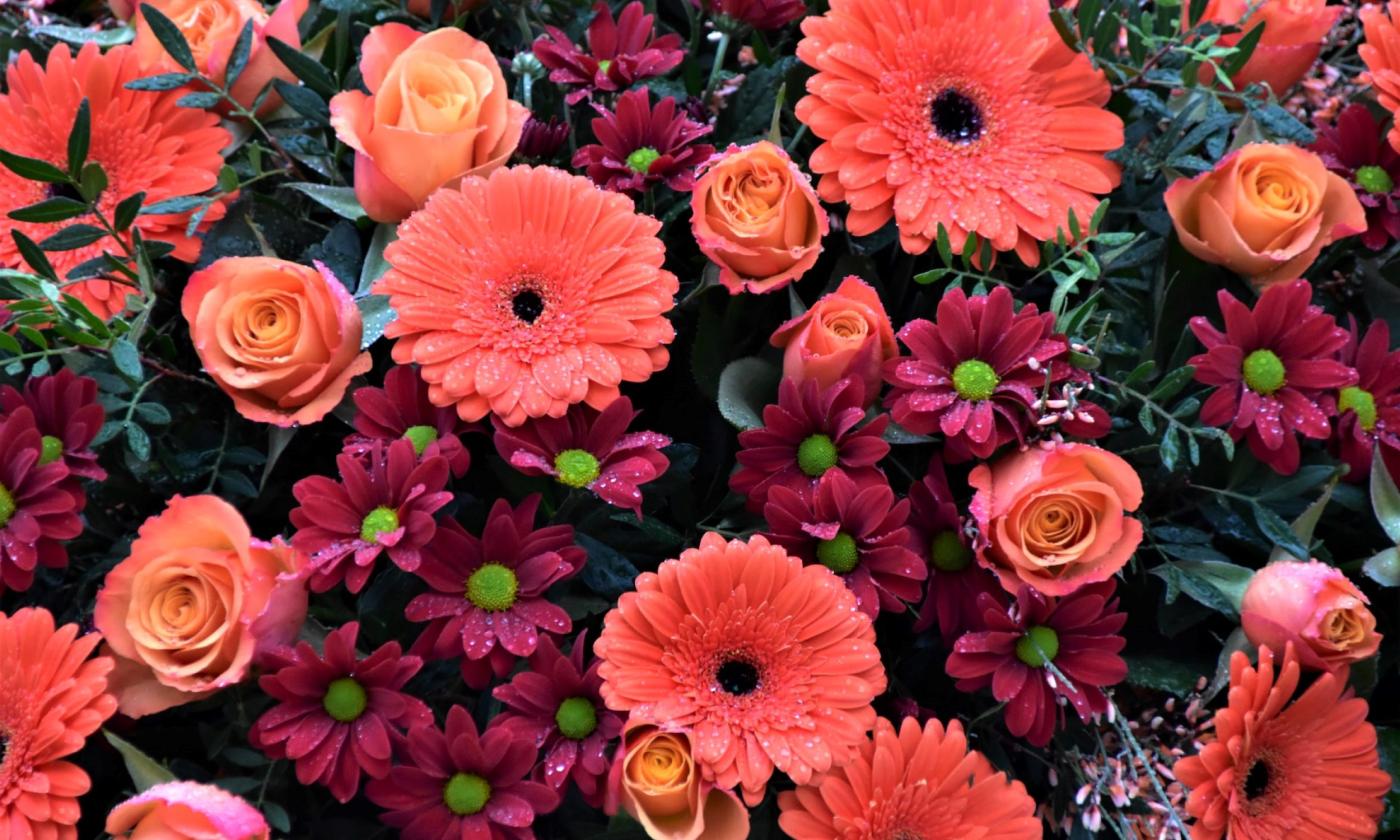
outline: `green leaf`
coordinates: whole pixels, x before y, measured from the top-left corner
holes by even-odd
[[[250,18],[244,24],[235,42],[227,64],[224,84],[226,88],[232,89],[236,81],[247,65],[251,49],[253,36],[253,22]]]
[[[98,30],[59,24],[49,24],[35,27],[29,31],[35,34],[56,39],[70,44],[81,45],[88,43],[95,43],[104,48],[129,43],[134,39],[135,29],[129,25],[107,30]]]
[[[59,196],[9,212],[9,218],[25,222],[46,223],[70,219],[88,212],[87,204],[74,199]]]
[[[1183,698],[1193,690],[1198,679],[1202,674],[1197,673],[1195,669],[1172,657],[1150,656],[1123,657],[1129,669],[1126,680],[1128,684],[1152,689],[1169,693]]]
[[[144,91],[165,91],[174,90],[189,84],[199,78],[196,74],[184,73],[164,73],[135,79],[126,83],[125,88],[129,90]]]
[[[42,276],[57,280],[58,275],[38,244],[17,229],[12,229],[11,234],[21,255],[29,266]]]
[[[368,250],[365,256],[355,294],[357,298],[370,294],[373,284],[386,273],[390,266],[384,256],[384,251],[396,238],[397,225],[385,223],[377,226],[372,236]]]
[[[1170,399],[1182,390],[1192,379],[1196,369],[1190,365],[1186,365],[1167,374],[1147,396],[1149,400],[1160,403]]]
[[[1400,549],[1392,547],[1381,551],[1369,558],[1363,563],[1362,570],[1370,578],[1383,586],[1390,587],[1400,586]]]
[[[894,445],[906,445],[933,442],[935,438],[925,435],[917,434],[906,429],[891,420],[887,426],[882,436],[885,441]]]
[[[144,378],[144,373],[138,349],[129,339],[121,338],[113,344],[110,352],[113,363],[116,368],[122,375],[135,382],[141,382]]]
[[[67,142],[67,155],[68,169],[70,176],[77,178],[82,172],[90,148],[91,130],[91,111],[88,99],[84,97],[80,103]]]
[[[185,213],[210,202],[209,197],[194,195],[170,198],[147,205],[142,206],[141,211],[142,215],[178,214]]]
[[[129,228],[139,214],[146,195],[145,192],[138,192],[122,200],[115,208],[113,214],[113,225],[119,231],[123,231]]]
[[[173,773],[132,744],[105,729],[103,734],[111,745],[121,754],[124,763],[137,791],[141,792],[160,784],[177,780]]]
[[[84,165],[79,178],[79,191],[85,199],[95,202],[108,185],[108,179],[104,169],[99,163],[92,162]]]
[[[1205,606],[1232,617],[1238,616],[1244,591],[1253,575],[1252,569],[1230,563],[1210,560],[1181,560],[1165,563],[1152,569],[1152,573],[1168,581],[1170,603],[1172,591],[1179,590]]]
[[[578,578],[584,585],[597,594],[611,599],[633,588],[639,570],[628,558],[612,547],[582,532],[575,535],[576,542],[587,552],[588,558]]]
[[[314,91],[324,97],[332,96],[340,89],[330,72],[318,61],[286,43],[275,38],[268,38],[266,42],[280,61],[299,79]]]
[[[329,123],[330,112],[325,100],[319,95],[307,87],[290,83],[281,79],[275,79],[273,83],[276,90],[286,103],[299,114],[322,123]]]
[[[21,156],[0,148],[0,163],[13,172],[26,180],[54,183],[72,183],[69,175],[62,169],[44,160]]]
[[[196,92],[186,94],[179,99],[176,104],[180,107],[206,110],[217,106],[222,101],[222,97],[219,93],[211,92]]]
[[[1250,506],[1256,524],[1267,539],[1292,556],[1307,559],[1310,554],[1308,547],[1300,542],[1288,524],[1275,512],[1255,500]]]
[[[1340,469],[1325,486],[1319,498],[1311,504],[1291,523],[1290,528],[1301,545],[1310,546],[1316,526],[1324,511],[1341,476]],[[1308,560],[1308,557],[1297,557],[1290,554],[1281,547],[1276,546],[1271,553],[1269,563],[1292,559]]]
[[[43,240],[38,246],[45,251],[61,251],[72,250],[83,247],[99,240],[106,236],[107,232],[100,227],[84,224],[76,224],[63,229]]]
[[[391,308],[389,296],[372,294],[358,299],[356,303],[360,311],[363,325],[361,343],[361,349],[366,349],[382,336],[388,324],[397,319],[397,313]]]
[[[159,42],[170,56],[181,66],[190,71],[196,71],[197,67],[193,54],[185,37],[177,25],[158,9],[148,3],[142,3],[139,12]]]
[[[285,188],[295,190],[306,195],[319,204],[344,218],[354,222],[367,216],[355,195],[354,189],[350,187],[337,187],[305,182],[296,182],[281,185]]]
[[[721,415],[733,425],[741,430],[756,428],[763,425],[762,408],[776,399],[778,385],[782,374],[778,367],[765,360],[755,357],[744,357],[729,363],[721,373],[718,390],[718,407]]]
[[[1400,543],[1400,490],[1389,472],[1381,453],[1381,447],[1374,447],[1370,483],[1370,491],[1372,508],[1379,523],[1392,542]]]
[[[1225,75],[1232,79],[1240,72],[1253,54],[1263,35],[1267,24],[1261,20],[1257,25],[1253,26],[1235,45],[1235,52],[1222,65],[1222,69]]]

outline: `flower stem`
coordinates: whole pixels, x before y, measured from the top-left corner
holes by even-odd
[[[710,76],[705,89],[705,99],[707,103],[717,86],[724,63],[731,37],[731,33],[726,30],[721,30],[715,57]]]

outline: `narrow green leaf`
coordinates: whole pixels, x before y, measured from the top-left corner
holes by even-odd
[[[222,96],[214,92],[196,92],[183,95],[176,104],[181,107],[206,110],[217,106],[222,100]]]
[[[315,92],[327,98],[338,92],[339,87],[330,72],[318,61],[281,40],[269,37],[266,42],[280,61],[299,79]]]
[[[1196,369],[1190,365],[1186,365],[1166,375],[1147,396],[1151,400],[1159,404],[1173,397],[1190,382],[1194,375]]]
[[[128,772],[138,792],[144,791],[159,784],[177,780],[173,773],[132,744],[104,729],[104,735],[108,741],[121,755]]]
[[[1254,519],[1261,532],[1275,545],[1295,557],[1306,559],[1310,554],[1308,547],[1300,542],[1287,523],[1277,513],[1256,501],[1251,503],[1251,510]]]
[[[182,73],[164,73],[135,79],[126,83],[125,88],[129,90],[146,91],[167,91],[177,89],[190,83],[198,78],[196,74]]]
[[[108,185],[109,181],[104,169],[99,163],[90,162],[83,167],[79,180],[79,191],[87,200],[95,202]]]
[[[129,228],[139,214],[146,195],[144,192],[138,192],[122,200],[116,207],[113,214],[113,225],[119,231],[123,231]]]
[[[148,434],[143,428],[135,423],[129,423],[125,426],[127,449],[141,461],[149,460],[151,455],[151,442]]]
[[[21,255],[29,266],[42,276],[57,280],[58,275],[38,244],[17,229],[12,229],[11,234]]]
[[[231,51],[226,69],[225,82],[225,87],[231,90],[247,65],[251,49],[253,36],[253,22],[250,18],[243,25]]]
[[[329,123],[330,112],[325,100],[319,95],[307,87],[287,82],[281,79],[275,79],[273,83],[276,90],[286,103],[299,114],[322,123]]]
[[[84,97],[80,103],[67,142],[67,155],[68,171],[71,177],[78,178],[86,161],[90,146],[91,130],[91,111],[88,99]]]
[[[50,24],[35,27],[28,31],[35,34],[56,39],[74,45],[82,45],[88,43],[95,43],[104,48],[129,43],[134,39],[134,28],[128,24],[114,29],[98,30],[60,24]]]
[[[367,215],[355,195],[353,188],[330,186],[306,182],[295,182],[281,185],[285,188],[299,191],[343,218],[355,221]]]
[[[177,25],[158,9],[149,3],[143,3],[140,7],[140,14],[165,50],[179,65],[187,70],[196,71],[197,67],[193,54],[185,37]]]
[[[1379,523],[1387,535],[1393,542],[1400,543],[1400,492],[1383,459],[1381,447],[1374,447],[1370,480],[1370,491],[1372,508]]]
[[[209,203],[210,199],[205,196],[183,196],[171,198],[148,205],[143,205],[140,212],[144,215],[181,214],[192,210],[202,205]]]
[[[88,211],[87,204],[73,199],[59,196],[12,211],[8,214],[11,219],[24,222],[43,223],[61,221],[81,215]]]
[[[52,183],[71,182],[69,175],[62,169],[44,160],[26,157],[0,149],[0,163],[19,176],[28,180]]]
[[[99,240],[106,236],[107,232],[99,227],[86,224],[76,224],[63,229],[48,237],[38,245],[43,251],[61,251],[72,250],[83,247]]]

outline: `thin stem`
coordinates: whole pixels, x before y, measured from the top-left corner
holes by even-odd
[[[205,489],[206,494],[213,492],[218,477],[225,457],[231,424],[229,417],[226,414],[223,428],[223,432],[216,458],[211,470],[210,479]]]
[[[732,35],[728,30],[721,30],[713,66],[705,89],[704,98],[707,103],[717,86]]]

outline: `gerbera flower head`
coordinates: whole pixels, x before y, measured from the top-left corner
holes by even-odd
[[[763,511],[771,532],[767,537],[807,563],[821,564],[841,577],[856,596],[858,607],[873,619],[882,611],[903,612],[906,603],[918,600],[928,570],[918,554],[908,549],[908,532],[905,525],[909,509],[908,499],[897,500],[884,476],[859,482],[836,470],[821,478],[811,493],[803,494],[786,487],[773,487]]]
[[[526,779],[538,756],[536,746],[495,725],[480,733],[469,712],[460,706],[450,708],[443,731],[430,723],[415,727],[409,734],[407,762],[393,767],[386,778],[371,781],[365,788],[370,800],[387,811],[380,817],[385,824],[399,829],[404,840],[441,840],[445,838],[491,838],[495,840],[532,840],[536,836],[530,827],[536,815],[549,812],[559,805],[559,796],[546,785]]]
[[[101,165],[108,181],[96,204],[108,220],[113,218],[117,203],[137,193],[145,193],[145,204],[203,193],[215,187],[223,161],[220,151],[232,141],[214,114],[201,109],[176,106],[184,91],[131,91],[124,86],[145,74],[132,47],[120,46],[103,53],[97,44],[88,43],[74,56],[66,45],[55,46],[42,67],[27,50],[4,72],[8,94],[0,99],[0,148],[23,156],[40,158],[67,170],[67,142],[82,100],[87,99],[91,113],[88,161]],[[6,168],[0,170],[0,267],[25,269],[11,232],[18,231],[38,243],[73,223],[92,222],[86,217],[53,222],[20,222],[9,218],[9,212],[58,196],[76,198],[65,188],[25,179]],[[131,226],[145,239],[170,243],[175,258],[192,263],[199,253],[200,237],[186,234],[192,210],[179,213],[139,215]],[[124,310],[133,286],[94,278],[64,287],[102,319]],[[48,257],[60,276],[106,252],[119,255],[122,249],[109,237],[79,248],[48,252]],[[202,231],[225,214],[223,199],[211,203],[197,228]]]
[[[1191,828],[1192,837],[1208,840],[1232,837],[1325,838],[1329,840],[1365,840],[1376,836],[1391,779],[1379,766],[1376,729],[1366,721],[1368,704],[1348,690],[1346,668],[1340,673],[1323,673],[1300,691],[1301,669],[1291,642],[1276,667],[1274,650],[1261,646],[1257,668],[1241,650],[1231,655],[1228,706],[1217,712],[1213,720],[1214,738],[1195,755],[1180,759],[1173,768],[1174,776],[1191,791],[1185,808],[1197,820]]]
[[[1400,111],[1400,30],[1388,4],[1374,3],[1361,8],[1358,13],[1363,26],[1364,40],[1357,48],[1358,54],[1368,69],[1360,75],[1359,81],[1372,86],[1381,105],[1393,115]],[[1388,141],[1393,149],[1400,151],[1400,120],[1390,127]]]
[[[1400,188],[1400,154],[1383,140],[1381,129],[1368,107],[1354,102],[1343,110],[1332,125],[1317,125],[1316,130],[1317,139],[1308,149],[1318,155],[1329,170],[1347,180],[1365,209],[1367,228],[1361,235],[1361,242],[1372,250],[1379,250],[1391,241],[1400,238]]]
[[[0,387],[0,421],[23,406],[32,411],[35,424],[42,437],[42,451],[39,466],[61,460],[72,476],[101,480],[107,478],[107,473],[97,462],[97,455],[90,447],[105,421],[105,411],[97,399],[97,384],[94,379],[77,375],[65,368],[55,374],[29,378],[21,391],[12,386]]]
[[[610,743],[622,733],[624,719],[606,707],[601,697],[600,659],[584,666],[584,659],[588,649],[586,633],[581,633],[574,641],[570,656],[564,656],[550,636],[543,636],[535,653],[529,657],[529,670],[520,672],[508,684],[496,687],[492,695],[505,706],[492,722],[523,741],[540,746],[543,759],[536,770],[536,776],[558,792],[571,779],[589,803],[599,808],[606,794]]]
[[[87,737],[97,730],[116,710],[117,700],[107,692],[107,682],[114,660],[104,656],[89,658],[102,638],[96,632],[79,637],[79,627],[72,623],[56,629],[52,614],[42,608],[25,608],[10,616],[0,612],[0,727],[0,822],[6,836],[75,840],[80,812],[78,799],[90,789],[89,776],[76,765],[61,759],[81,749]]]
[[[432,712],[424,702],[403,692],[403,687],[419,670],[423,661],[417,656],[404,656],[398,642],[387,643],[361,659],[355,649],[360,624],[352,621],[327,634],[321,655],[306,641],[274,652],[258,685],[277,702],[257,720],[249,734],[249,742],[274,759],[294,760],[297,779],[302,785],[322,784],[343,804],[356,795],[362,774],[378,779],[387,776],[394,753],[405,748],[403,732],[412,726],[433,724]]]
[[[800,382],[787,377],[780,383],[778,402],[763,408],[764,426],[739,433],[738,470],[730,477],[730,488],[745,497],[748,510],[761,513],[772,488],[783,486],[809,496],[819,478],[838,471],[862,482],[878,480],[882,474],[876,465],[891,448],[882,436],[890,419],[882,413],[864,425],[864,387],[858,379],[846,378],[825,389],[815,379]]]
[[[1126,644],[1119,634],[1128,616],[1118,611],[1113,580],[1086,585],[1060,599],[1045,596],[1028,586],[1022,586],[1009,609],[990,593],[979,596],[983,629],[965,634],[957,641],[946,663],[947,673],[957,679],[958,689],[971,692],[990,686],[996,700],[1005,704],[1004,717],[1009,733],[1040,747],[1049,743],[1062,712],[1058,698],[1066,699],[1084,721],[1109,709],[1103,689],[1125,679],[1128,666],[1118,654]],[[1046,665],[1052,664],[1065,679],[1053,675]]]
[[[668,436],[646,431],[628,433],[627,428],[640,412],[633,412],[631,399],[620,397],[600,412],[587,406],[574,406],[564,417],[533,420],[516,429],[497,422],[494,442],[500,456],[523,474],[550,476],[564,486],[577,489],[586,488],[611,505],[631,510],[640,518],[643,494],[640,486],[662,476],[669,466],[669,459],[659,451],[672,443]]]
[[[572,526],[558,524],[535,530],[534,523],[540,497],[535,494],[513,509],[503,498],[493,505],[479,538],[466,532],[453,519],[442,522],[416,573],[431,590],[414,598],[404,610],[409,621],[429,623],[413,647],[413,652],[437,659],[461,658],[461,670],[468,685],[478,690],[510,671],[518,657],[527,657],[536,652],[542,632],[561,634],[570,632],[573,626],[566,611],[544,598],[548,588],[578,573],[587,558],[586,552],[574,544]]]
[[[426,206],[398,227],[399,238],[385,250],[391,268],[373,289],[388,296],[397,316],[385,334],[398,339],[392,353],[398,363],[417,362],[434,405],[454,405],[462,419],[475,422],[492,412],[514,427],[531,417],[561,417],[570,405],[584,402],[600,410],[617,398],[621,381],[642,382],[667,364],[675,327],[665,315],[673,306],[679,280],[662,267],[665,254],[657,219],[637,214],[630,199],[598,190],[586,180],[551,168],[514,167],[496,170],[488,179],[468,178],[457,188],[436,191]]]
[[[953,500],[941,459],[935,456],[930,462],[926,475],[909,488],[910,513],[906,523],[910,550],[928,560],[928,583],[915,626],[915,632],[923,632],[937,624],[944,643],[951,645],[962,633],[981,628],[981,612],[977,605],[983,593],[1001,598],[1003,592],[995,577],[979,565],[959,509]]]
[[[1090,219],[1102,195],[1119,185],[1120,169],[1103,155],[1123,145],[1122,120],[1105,109],[1111,86],[1086,56],[1067,48],[1052,26],[1045,0],[832,0],[829,13],[804,19],[797,57],[818,72],[807,83],[808,94],[796,105],[796,116],[824,141],[810,159],[823,200],[850,204],[846,224],[852,235],[870,235],[893,217],[906,252],[925,253],[943,226],[955,251],[974,233],[1000,252],[1014,249],[1026,264],[1038,262],[1040,242],[1054,239],[1058,230],[1067,230],[1070,210],[1082,221]]]
[[[690,0],[697,7],[720,17],[717,26],[730,29],[747,26],[766,31],[780,29],[805,15],[807,11],[805,0]]]
[[[870,701],[885,689],[886,681],[870,618],[855,607],[855,597],[838,578],[822,566],[807,566],[761,536],[727,542],[713,531],[704,535],[699,546],[636,578],[636,591],[622,594],[617,607],[608,613],[594,652],[601,658],[602,696],[610,709],[629,712],[629,721],[688,732],[704,778],[722,789],[740,786],[747,803],[757,804],[775,767],[800,784],[852,759],[876,717]]]
[[[598,143],[580,147],[572,159],[573,167],[586,169],[589,178],[608,190],[636,195],[662,183],[677,191],[689,191],[694,185],[697,168],[715,152],[712,145],[694,143],[712,131],[711,125],[692,120],[673,97],[662,98],[653,108],[648,87],[631,89],[618,97],[613,110],[594,104],[599,116],[590,122]]]
[[[312,569],[310,586],[321,593],[344,581],[351,593],[362,590],[380,553],[387,553],[391,561],[406,571],[414,572],[422,561],[423,551],[436,532],[435,513],[453,499],[445,488],[448,478],[448,462],[440,455],[419,460],[413,440],[403,439],[387,444],[375,440],[365,462],[346,452],[336,457],[340,481],[324,476],[312,476],[299,480],[292,488],[299,505],[288,514],[295,531],[291,545],[309,558]]]
[[[62,458],[44,462],[44,441],[35,423],[34,413],[25,405],[12,410],[0,424],[0,591],[26,591],[31,584],[37,567],[60,568],[69,562],[64,542],[80,535],[84,527],[78,513],[86,503],[83,493],[69,477],[69,471]]]
[[[1201,407],[1200,418],[1204,424],[1227,427],[1234,439],[1246,438],[1253,454],[1280,474],[1289,475],[1298,469],[1300,452],[1295,431],[1321,441],[1330,435],[1328,417],[1335,413],[1335,404],[1327,391],[1357,384],[1357,372],[1333,357],[1347,342],[1348,334],[1333,318],[1311,303],[1312,286],[1302,280],[1270,287],[1263,292],[1252,310],[1223,289],[1216,294],[1226,330],[1216,329],[1204,315],[1191,318],[1190,328],[1208,351],[1191,358],[1196,380],[1217,388]]]
[[[884,376],[893,387],[884,400],[897,423],[918,434],[942,433],[946,439],[946,457],[952,461],[989,457],[1000,445],[1022,440],[1035,418],[1032,412],[1048,376],[1052,384],[1072,379],[1074,368],[1065,361],[1069,348],[1066,337],[1054,333],[1054,317],[1029,303],[1016,312],[1014,298],[1007,288],[999,286],[986,295],[969,297],[957,287],[940,300],[934,322],[918,318],[905,325],[897,336],[912,353],[885,363]]]
[[[596,91],[611,92],[625,90],[637,81],[665,74],[680,64],[685,55],[680,36],[673,33],[660,36],[655,35],[655,16],[647,13],[642,3],[635,0],[625,5],[616,20],[607,2],[598,2],[593,6],[594,15],[586,34],[586,49],[581,49],[562,31],[555,27],[545,26],[546,33],[537,38],[533,46],[534,55],[550,70],[550,80],[571,90],[565,100],[572,105]]]
[[[467,473],[470,465],[470,453],[461,440],[461,435],[477,430],[476,425],[462,421],[453,407],[438,407],[429,398],[429,387],[411,366],[394,366],[385,376],[383,388],[363,387],[354,391],[353,400],[357,409],[354,424],[356,432],[345,440],[345,450],[363,458],[368,456],[376,440],[388,444],[401,438],[409,440],[420,458],[440,455],[446,459],[453,475],[459,478]]]
[[[793,840],[862,840],[866,838],[985,838],[989,840],[1039,840],[1043,833],[1034,802],[1020,782],[1009,780],[977,750],[971,750],[961,723],[955,719],[946,726],[934,718],[922,725],[913,717],[905,717],[897,730],[891,721],[880,717],[856,760],[815,781],[779,795],[779,825]]]
[[[1363,335],[1352,317],[1346,343],[1337,355],[1341,363],[1356,370],[1358,379],[1355,385],[1342,387],[1336,394],[1337,415],[1330,448],[1350,467],[1344,479],[1351,482],[1365,481],[1372,467],[1374,447],[1379,443],[1393,456],[1400,456],[1400,350],[1391,350],[1389,325],[1379,318],[1370,324]]]

